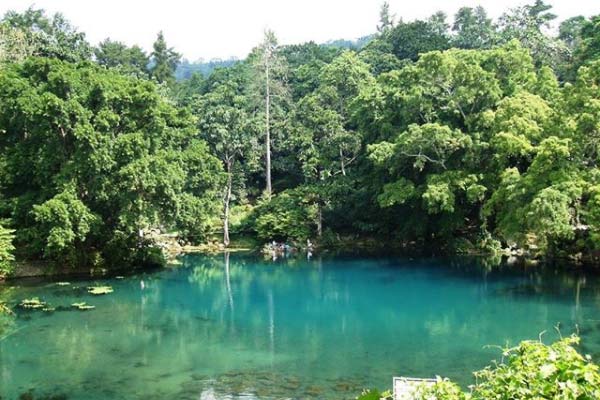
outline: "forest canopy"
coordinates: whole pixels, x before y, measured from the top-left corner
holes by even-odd
[[[215,68],[210,74],[190,73],[175,75],[182,58],[159,31],[151,52],[107,38],[95,47],[60,14],[51,16],[33,7],[22,13],[9,12],[0,20],[0,275],[8,272],[13,256],[65,266],[115,266],[162,262],[160,253],[148,231],[176,232],[180,239],[196,244],[218,236],[227,246],[238,235],[252,235],[262,241],[279,240],[333,245],[344,238],[371,238],[400,247],[428,247],[450,252],[493,252],[502,248],[536,257],[594,260],[600,249],[600,169],[600,16],[570,18],[558,24],[550,6],[540,0],[508,11],[493,21],[482,7],[463,7],[451,18],[439,12],[424,20],[398,22],[385,3],[374,33],[352,46],[343,41],[281,45],[270,30],[245,59]]]

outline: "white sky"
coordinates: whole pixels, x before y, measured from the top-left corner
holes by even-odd
[[[149,51],[159,29],[163,30],[168,44],[190,60],[235,57],[243,58],[261,38],[264,27],[274,30],[282,44],[299,43],[312,40],[319,42],[341,38],[352,39],[375,32],[379,11],[382,0],[161,0],[0,0],[0,15],[11,9],[21,11],[33,4],[37,8],[42,8],[52,13],[61,12],[77,27],[86,34],[89,41],[95,44],[107,37],[132,45],[137,44]],[[535,2],[523,0],[389,0],[391,11],[405,20],[427,17],[439,9],[451,16],[462,6],[483,5],[494,19],[507,8]],[[546,0],[554,6],[553,12],[562,20],[575,15],[591,16],[600,13],[600,0]]]

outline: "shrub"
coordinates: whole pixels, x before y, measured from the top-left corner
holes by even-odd
[[[468,398],[468,395],[462,392],[461,388],[456,384],[446,379],[438,378],[436,384],[429,386],[423,386],[417,390],[416,396],[416,400],[464,400]]]
[[[590,399],[600,399],[600,378],[599,367],[590,361],[589,356],[584,357],[573,347],[579,343],[579,337],[573,336],[561,340],[549,346],[537,341],[524,341],[517,347],[505,350],[503,354],[507,361],[475,373],[478,384],[473,388],[472,399],[506,398],[531,399]]]
[[[12,243],[14,236],[14,231],[3,227],[4,226],[0,225],[0,279],[6,276],[11,272],[13,268],[12,263],[14,260],[13,252],[15,248]]]
[[[287,190],[271,198],[271,200],[264,200],[255,208],[252,225],[259,238],[266,241],[273,240],[305,240],[313,235],[316,224],[316,208],[300,190]]]

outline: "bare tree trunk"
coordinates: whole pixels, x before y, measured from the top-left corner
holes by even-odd
[[[317,204],[318,209],[317,210],[318,215],[317,224],[317,233],[318,237],[321,237],[322,236],[323,226],[322,209],[322,205],[320,199]]]
[[[341,167],[341,172],[343,176],[346,176],[345,165],[343,152],[341,147],[340,146],[339,151]]]
[[[230,245],[229,228],[230,203],[232,192],[232,164],[231,160],[226,162],[227,176],[227,184],[226,193],[224,199],[224,206],[223,229],[223,242],[226,247]]]
[[[270,87],[269,64],[269,59],[266,62],[266,103],[266,156],[266,192],[269,199],[271,198],[272,191],[271,178],[271,163],[270,122]]]

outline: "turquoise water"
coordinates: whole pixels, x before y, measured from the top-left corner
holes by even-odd
[[[578,329],[583,337],[583,351],[600,359],[600,280],[596,276],[538,268],[489,268],[475,260],[338,257],[269,261],[233,253],[214,257],[187,256],[180,267],[116,279],[73,281],[64,287],[51,282],[19,282],[19,286],[0,289],[0,297],[14,306],[22,299],[37,296],[56,308],[82,300],[97,307],[91,311],[19,312],[12,326],[0,335],[0,392],[2,399],[16,399],[27,391],[35,398],[76,399],[354,399],[363,387],[390,388],[392,375],[431,377],[437,374],[453,378],[465,386],[471,382],[471,371],[483,367],[499,355],[498,349],[487,345],[504,345],[535,338],[544,330],[543,340],[549,342],[557,337],[555,325],[566,335]],[[84,288],[91,284],[110,284],[115,292],[101,297],[87,294]]]

